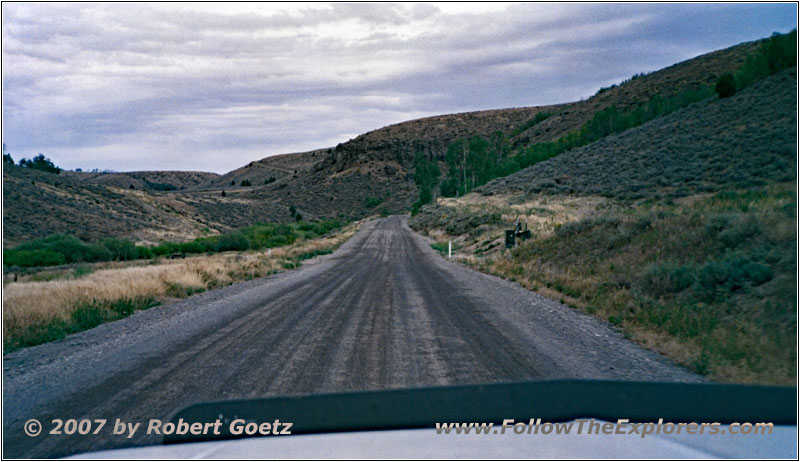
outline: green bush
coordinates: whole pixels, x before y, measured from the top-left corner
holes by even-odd
[[[130,260],[134,260],[138,258],[138,250],[134,243],[125,239],[107,238],[101,241],[101,245],[107,249],[111,260],[125,261]]]
[[[5,252],[10,260],[4,259],[4,264],[15,266],[49,266],[68,263],[106,261],[135,252],[135,246],[129,242],[123,243],[116,240],[92,244],[87,244],[73,236],[59,234],[27,242]],[[110,251],[106,244],[114,249]],[[54,257],[55,253],[61,257]]]
[[[244,187],[253,185],[249,182],[251,181],[246,179],[241,181],[240,186]]]
[[[342,222],[334,219],[319,221],[301,222],[302,216],[295,211],[296,224],[258,224],[250,226],[218,236],[202,237],[182,243],[164,242],[152,247],[138,246],[126,239],[108,238],[96,243],[85,243],[73,236],[65,235],[55,235],[42,239],[27,242],[4,252],[4,266],[26,267],[51,266],[72,263],[107,261],[116,260],[121,261],[139,259],[147,259],[175,254],[195,254],[211,252],[235,250],[262,249],[292,244],[299,238],[309,239],[324,235],[342,226]]]
[[[214,242],[206,239],[202,240],[195,240],[175,245],[175,249],[180,253],[187,254],[197,254],[212,251],[219,245],[218,242]]]
[[[232,251],[234,250],[239,251],[248,250],[250,247],[250,241],[244,233],[240,231],[234,231],[221,235],[217,243],[216,250],[221,252],[224,251]]]
[[[379,205],[383,202],[383,199],[375,197],[366,197],[365,200],[365,207],[368,208],[373,208]]]
[[[4,252],[3,264],[7,266],[27,267],[48,266],[52,266],[65,264],[66,260],[63,254],[51,250],[43,249],[37,249],[35,250],[8,250]]]
[[[94,272],[94,270],[91,266],[87,265],[81,265],[74,269],[72,276],[75,278],[80,278],[84,276],[88,275]]]
[[[685,266],[666,264],[654,264],[645,270],[640,283],[643,291],[653,296],[658,297],[680,292],[692,286],[695,280],[694,269],[690,266]]]
[[[154,252],[153,254],[152,248],[144,246],[137,246],[136,249],[138,257],[142,259],[150,259],[154,257]]]
[[[736,80],[732,73],[726,73],[720,76],[715,85],[715,89],[720,98],[726,98],[731,96],[735,94],[736,90]]]

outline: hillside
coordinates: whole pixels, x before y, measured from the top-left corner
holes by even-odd
[[[140,190],[157,191],[163,191],[180,190],[196,186],[220,176],[217,173],[185,171],[147,171],[99,173],[64,171],[59,174],[73,180],[89,184],[101,185]]]
[[[409,224],[438,240],[437,248],[445,248],[451,240],[458,261],[509,279],[608,321],[633,340],[656,350],[713,379],[728,382],[796,384],[796,258],[797,72],[793,67],[751,85],[728,98],[710,98],[633,128],[572,150],[485,185],[461,198],[441,198],[412,218]],[[510,251],[504,250],[504,232],[518,219],[532,231],[531,238]]]
[[[296,175],[306,175],[317,161],[323,157],[328,149],[321,149],[309,152],[278,155],[251,162],[244,166],[227,173],[206,180],[193,185],[192,190],[227,190],[239,188],[243,181],[249,181],[255,187]]]
[[[191,218],[191,214],[182,203],[174,201],[172,196],[134,189],[98,184],[92,181],[92,177],[82,178],[68,172],[56,175],[25,168],[3,164],[3,240],[6,248],[34,238],[44,237],[58,233],[72,234],[86,241],[92,241],[111,236],[132,238],[137,241],[156,242],[163,240],[179,240],[200,235],[204,226]]]
[[[646,124],[600,140],[588,146],[575,149],[511,175],[493,181],[476,190],[485,194],[503,194],[513,192],[595,195],[626,199],[678,197],[730,188],[745,188],[795,179],[797,120],[796,69],[790,69],[756,84],[732,97],[696,104]]]
[[[670,97],[688,88],[693,88],[703,85],[713,85],[721,74],[733,71],[743,64],[747,55],[758,48],[758,41],[739,44],[722,50],[714,51],[645,75],[638,74],[620,84],[600,89],[595,95],[586,100],[565,105],[550,118],[524,131],[512,140],[515,146],[522,146],[543,141],[550,141],[578,129],[597,112],[612,106],[624,111],[631,109],[657,94],[664,98]]]

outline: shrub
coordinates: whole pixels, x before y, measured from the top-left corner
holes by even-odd
[[[208,245],[210,244],[208,240],[195,240],[183,243],[175,245],[176,250],[180,253],[190,254],[195,253],[203,253],[216,248],[217,242],[216,245]]]
[[[241,181],[240,186],[244,187],[252,185],[250,181],[246,179]]]
[[[151,248],[149,247],[141,246],[137,246],[136,249],[138,257],[138,258],[145,259],[149,259],[153,258],[154,254]]]
[[[153,256],[162,256],[171,254],[176,252],[175,245],[172,243],[167,243],[162,243],[158,245],[151,248]]]
[[[112,260],[119,260],[123,261],[130,260],[134,260],[138,258],[138,253],[137,248],[134,243],[125,239],[107,238],[102,241],[101,243],[108,251]]]
[[[718,234],[719,241],[727,248],[733,248],[745,244],[747,240],[755,236],[760,235],[762,231],[760,223],[753,217],[751,216],[744,219],[739,219],[734,221],[725,229]]]
[[[366,197],[365,202],[365,207],[369,208],[373,208],[381,204],[383,201],[382,199],[375,197]]]
[[[219,237],[216,248],[217,251],[229,251],[234,250],[241,251],[250,249],[250,242],[243,232],[239,231],[234,231],[232,232],[226,233]]]
[[[8,250],[4,252],[3,264],[9,266],[27,267],[46,266],[52,266],[64,264],[66,260],[63,254],[54,251],[43,249],[37,249],[35,250]]]
[[[720,98],[726,98],[731,96],[735,94],[736,90],[736,81],[732,73],[726,73],[720,76],[715,85],[715,89]]]
[[[643,291],[657,297],[680,292],[688,288],[693,284],[695,279],[694,270],[688,266],[679,266],[668,264],[656,264],[647,268],[642,276],[640,284]]]

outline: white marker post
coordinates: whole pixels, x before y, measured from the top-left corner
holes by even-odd
[[[452,241],[449,240],[448,243],[448,259],[451,259],[452,255]]]

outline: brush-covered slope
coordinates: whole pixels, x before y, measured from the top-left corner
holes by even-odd
[[[449,144],[457,139],[477,135],[485,136],[517,126],[544,110],[553,110],[554,107],[532,107],[462,113],[425,118],[388,126],[365,134],[335,147],[301,153],[270,157],[254,162],[174,196],[196,211],[214,229],[226,229],[248,225],[258,221],[287,221],[296,219],[289,210],[297,210],[304,219],[338,218],[353,219],[382,212],[402,213],[417,199],[417,190],[413,180],[413,159],[419,152],[433,158],[442,158]]]
[[[755,84],[729,98],[708,100],[616,135],[611,135],[585,147],[575,149],[506,177],[497,179],[477,190],[486,194],[499,194],[516,191],[600,195],[626,199],[648,197],[674,197],[719,190],[727,187],[744,188],[795,179],[797,122],[796,118],[797,102],[796,69],[789,69]]]
[[[561,136],[578,129],[597,112],[613,106],[622,112],[632,109],[658,95],[663,98],[669,98],[687,89],[705,85],[713,85],[722,74],[735,71],[743,64],[748,54],[758,49],[759,41],[744,43],[698,56],[646,75],[635,75],[621,84],[600,89],[594,96],[585,100],[564,105],[548,119],[529,128],[511,139],[515,146],[523,146],[538,142],[554,140]]]
[[[100,173],[64,171],[61,175],[84,183],[140,190],[155,191],[163,191],[180,190],[193,187],[219,177],[217,173],[186,171],[145,171]]]
[[[191,218],[193,214],[185,206],[168,195],[155,195],[147,191],[99,184],[78,178],[65,172],[54,174],[11,165],[3,164],[3,243],[6,248],[34,238],[40,238],[59,233],[72,234],[90,242],[107,237],[128,237],[138,241],[155,242],[162,240],[182,240],[198,236],[205,226]]]

